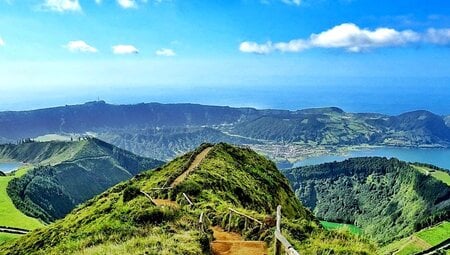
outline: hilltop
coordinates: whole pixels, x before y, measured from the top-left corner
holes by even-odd
[[[15,206],[24,213],[29,216],[40,219],[45,222],[50,222],[63,217],[79,204],[99,194],[117,183],[131,178],[142,171],[161,165],[163,162],[138,156],[97,139],[93,138],[87,138],[72,142],[40,142],[26,141],[19,144],[10,144],[0,145],[0,159],[28,163],[27,171],[17,174],[12,172],[11,177],[17,175],[8,182],[7,191]]]
[[[296,158],[286,150],[276,150],[277,146],[293,145],[299,147],[303,146],[308,150],[321,150],[320,146],[327,147],[363,145],[420,146],[450,147],[450,129],[447,119],[427,111],[415,111],[393,116],[375,113],[349,113],[335,107],[318,108],[293,111],[272,109],[236,108],[224,106],[212,106],[193,104],[171,104],[145,103],[133,105],[115,105],[100,101],[83,104],[28,111],[8,112],[0,112],[0,142],[14,142],[21,139],[38,137],[53,134],[57,137],[70,137],[89,134],[140,155],[163,160],[169,160],[196,147],[205,142],[223,142],[252,146],[272,158]]]
[[[303,167],[283,171],[292,184],[296,194],[305,205],[312,210],[319,219],[334,222],[354,224],[363,229],[364,232],[382,245],[409,235],[424,228],[448,219],[450,210],[450,197],[449,174],[444,170],[424,164],[412,164],[393,159],[374,157],[372,158],[354,158],[343,161]]]
[[[263,240],[269,248],[273,246],[274,216],[277,205],[281,205],[283,214],[283,232],[294,246],[304,254],[315,254],[325,252],[333,252],[341,254],[373,254],[375,248],[362,239],[343,232],[328,232],[322,229],[310,211],[304,208],[294,194],[286,179],[276,168],[275,164],[247,148],[240,148],[221,143],[216,145],[206,144],[191,152],[179,157],[159,168],[139,174],[135,177],[114,187],[81,205],[63,219],[42,229],[34,231],[20,239],[0,246],[0,253],[9,254],[199,254],[210,254],[210,242],[214,239],[210,227],[229,229],[247,240]],[[229,208],[251,216],[262,223],[261,225],[255,221],[247,221],[235,214],[230,218],[231,212]],[[204,232],[198,222],[201,214],[205,223]],[[193,205],[189,205],[183,193],[192,201]]]

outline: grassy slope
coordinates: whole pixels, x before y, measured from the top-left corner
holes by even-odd
[[[10,198],[7,193],[7,186],[10,181],[14,178],[20,177],[25,174],[29,167],[24,167],[17,171],[15,175],[11,175],[0,177],[0,226],[5,226],[21,228],[28,229],[35,229],[44,225],[38,220],[27,216],[17,209]],[[6,235],[11,237],[14,235]]]
[[[180,157],[158,169],[140,174],[131,180],[118,185],[89,201],[75,210],[65,218],[45,228],[33,232],[10,245],[0,246],[0,253],[13,254],[96,254],[207,254],[212,233],[204,234],[200,232],[197,224],[200,213],[204,212],[214,225],[225,225],[229,215],[228,207],[232,207],[265,221],[272,217],[277,204],[283,205],[283,232],[303,254],[319,254],[331,252],[338,254],[372,254],[374,247],[348,234],[323,231],[315,219],[299,202],[295,197],[285,178],[277,171],[273,163],[247,149],[239,149],[223,144],[215,146],[197,170],[192,173],[186,180],[169,192],[151,192],[151,188],[160,187],[172,181],[184,171],[189,163],[190,153]],[[232,222],[232,229],[239,231],[247,238],[265,240],[271,244],[274,230],[273,221],[269,220],[263,229],[253,226],[247,231],[243,231],[243,220],[235,216]],[[145,190],[155,197],[175,199],[182,207],[178,208],[154,207],[146,197],[140,194],[139,190]],[[195,208],[189,208],[180,192],[186,192],[196,205]]]
[[[380,251],[384,254],[390,254],[398,250],[398,255],[404,255],[420,252],[429,248],[433,246],[437,245],[450,238],[450,222],[445,221],[437,225],[420,231],[408,237],[388,245]]]

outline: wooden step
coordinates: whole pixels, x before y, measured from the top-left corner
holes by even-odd
[[[267,246],[265,242],[257,241],[222,241],[218,240],[211,243],[211,248],[213,255],[268,255],[268,251]]]

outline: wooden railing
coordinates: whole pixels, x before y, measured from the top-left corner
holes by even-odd
[[[153,198],[147,193],[141,190],[141,193],[145,195],[151,202],[153,205],[157,206],[157,204]]]
[[[248,220],[251,220],[259,224],[262,229],[263,225],[263,222],[253,217],[240,212],[234,209],[230,208],[228,208],[230,212],[229,216],[228,227],[228,231],[232,230],[231,229],[231,223],[233,214],[237,214],[239,216],[244,217],[245,222],[244,223],[244,230],[247,229],[248,224]]]
[[[201,212],[199,219],[199,225],[200,231],[204,233],[206,228],[207,230],[209,227],[208,222],[209,224],[213,223],[211,221],[204,212]]]
[[[277,208],[277,214],[275,236],[276,243],[275,246],[275,255],[281,255],[282,249],[283,246],[287,255],[300,255],[281,233],[281,206],[280,204]]]
[[[193,206],[194,204],[188,196],[184,193],[182,193],[184,197],[187,201],[189,204],[189,206]]]

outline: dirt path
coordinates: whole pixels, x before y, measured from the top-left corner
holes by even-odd
[[[205,149],[200,153],[196,156],[194,160],[188,168],[188,169],[175,179],[173,183],[169,186],[172,187],[172,188],[180,183],[185,180],[186,177],[198,167],[203,160],[207,155],[212,148],[213,147],[209,147]]]
[[[266,243],[261,241],[244,241],[241,235],[237,233],[229,232],[224,231],[222,228],[215,226],[217,227],[212,227],[214,234],[215,241],[211,242],[211,248],[214,255],[267,255],[268,251]]]
[[[158,206],[164,206],[177,208],[180,206],[174,201],[163,199],[153,199],[154,203]]]

